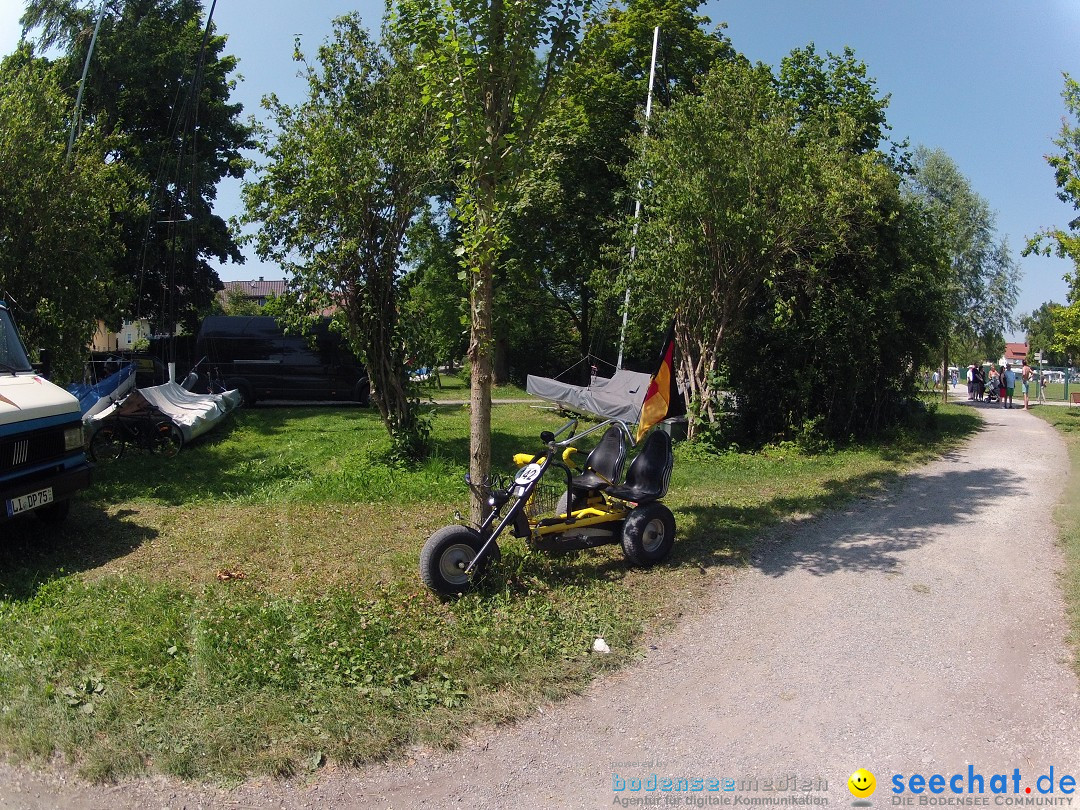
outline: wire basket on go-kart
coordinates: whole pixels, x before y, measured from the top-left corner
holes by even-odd
[[[542,515],[555,513],[561,499],[565,492],[565,487],[547,483],[546,479],[538,484],[525,504],[524,511],[527,518],[533,520]],[[486,502],[493,494],[508,495],[515,485],[514,476],[494,471],[485,479],[485,483],[475,485],[467,475],[466,480],[470,490],[474,491]]]

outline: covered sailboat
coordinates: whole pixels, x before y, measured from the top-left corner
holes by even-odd
[[[650,374],[619,369],[610,378],[596,377],[586,386],[573,385],[556,379],[528,375],[526,389],[532,395],[557,404],[566,409],[590,413],[603,418],[614,418],[629,423],[637,423],[640,414],[643,401],[650,384]]]
[[[175,382],[169,382],[162,385],[134,390],[125,398],[106,409],[91,420],[94,426],[115,414],[140,413],[148,406],[155,408],[176,425],[182,433],[185,444],[213,429],[227,413],[241,403],[240,391],[227,391],[222,394],[196,394],[188,391]]]
[[[104,377],[94,382],[87,380],[81,383],[73,383],[66,389],[79,400],[82,417],[86,422],[129,393],[134,388],[136,366],[134,362],[126,362],[117,367],[113,363],[105,368],[117,368]]]

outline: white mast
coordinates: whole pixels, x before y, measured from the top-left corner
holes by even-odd
[[[648,124],[651,114],[653,91],[660,26],[654,28],[654,33],[645,118],[644,136],[648,136]],[[624,304],[616,370],[620,370],[622,366],[625,335],[627,325],[630,295],[630,289],[627,285],[624,300]],[[636,240],[638,232],[641,212],[641,201],[640,197],[641,183],[639,180],[639,193],[635,201],[633,236],[630,257],[631,265],[636,257]]]
[[[78,89],[65,159],[70,160],[78,126],[81,104],[90,63],[105,10],[105,0],[102,0],[86,58],[84,64]]]

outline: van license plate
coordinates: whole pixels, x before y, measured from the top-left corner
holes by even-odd
[[[37,508],[50,504],[54,501],[53,490],[51,487],[42,490],[13,498],[7,502],[7,513],[9,517]]]

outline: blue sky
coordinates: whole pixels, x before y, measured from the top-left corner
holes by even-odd
[[[1018,256],[1026,238],[1045,226],[1062,226],[1077,215],[1056,198],[1053,176],[1044,159],[1061,127],[1063,71],[1080,78],[1080,0],[981,0],[918,0],[866,2],[853,0],[714,0],[701,8],[715,23],[726,22],[733,45],[748,57],[774,66],[792,49],[813,42],[820,53],[852,47],[876,81],[880,92],[892,95],[888,115],[894,138],[945,150],[997,214],[998,233],[1006,237],[1023,272],[1017,314],[1029,312],[1047,300],[1064,301],[1066,289],[1062,276],[1072,265],[1057,259]],[[306,3],[281,0],[218,0],[214,18],[220,31],[229,35],[229,51],[240,58],[241,83],[236,94],[247,112],[260,115],[259,98],[272,91],[287,101],[299,101],[304,90],[291,57],[294,34],[300,34],[307,53],[325,38],[333,16],[355,10],[372,26],[377,26],[383,5],[376,1],[312,0]],[[9,53],[17,39],[21,0],[0,0],[0,52]],[[281,276],[273,266],[260,266],[253,257],[243,266],[228,265],[219,270],[223,280]],[[217,212],[228,217],[239,211],[239,185],[227,183],[220,190]]]

